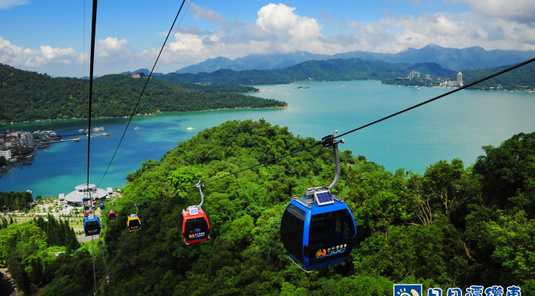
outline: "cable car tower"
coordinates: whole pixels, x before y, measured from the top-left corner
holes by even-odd
[[[353,215],[344,200],[331,192],[332,188],[338,183],[340,176],[340,164],[338,148],[338,143],[344,143],[344,140],[338,141],[334,138],[337,132],[336,130],[333,135],[326,136],[320,142],[326,147],[333,147],[336,166],[336,174],[332,183],[328,186],[308,188],[301,199],[294,196],[292,201],[288,204],[282,217],[280,231],[282,242],[289,254],[290,259],[305,271],[310,272],[316,269],[343,262],[350,254],[353,248],[356,236],[356,227]]]

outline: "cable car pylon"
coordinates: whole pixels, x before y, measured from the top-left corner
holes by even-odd
[[[322,138],[321,144],[326,147],[333,147],[333,151],[336,165],[336,171],[335,178],[329,186],[324,186],[308,188],[301,199],[294,196],[292,201],[287,206],[281,220],[280,233],[283,244],[289,254],[289,259],[306,272],[311,272],[316,269],[340,263],[346,260],[351,253],[353,248],[357,230],[353,215],[344,200],[331,192],[340,179],[340,165],[338,143],[344,143],[343,139],[339,141],[335,139],[337,131],[332,135]]]

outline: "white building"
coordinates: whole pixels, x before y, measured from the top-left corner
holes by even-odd
[[[71,192],[65,196],[65,201],[67,205],[79,207],[83,207],[83,201],[87,199],[87,200],[91,199],[94,200],[101,199],[105,199],[108,195],[106,190],[100,188],[96,188],[96,184],[82,184],[75,187],[75,191]]]
[[[457,86],[462,87],[463,85],[463,80],[462,76],[463,76],[461,72],[458,72],[457,77]]]
[[[11,159],[12,157],[11,150],[7,149],[9,150],[4,150],[0,151],[0,156],[2,156],[7,160]]]

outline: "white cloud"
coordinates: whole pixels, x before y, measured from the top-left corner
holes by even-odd
[[[213,10],[205,7],[201,7],[195,4],[196,3],[191,3],[191,4],[188,9],[188,10],[193,16],[196,19],[202,18],[207,20],[209,23],[216,24],[223,26],[227,25],[228,24],[225,18]]]
[[[258,12],[258,17],[256,23],[259,27],[266,31],[274,34],[280,38],[284,39],[288,38],[288,41],[293,42],[307,41],[321,36],[320,32],[321,28],[315,19],[306,17],[302,17],[294,13],[295,8],[289,7],[283,4],[268,4],[260,9]]]
[[[176,41],[169,43],[168,49],[173,52],[182,51],[187,54],[194,55],[201,52],[203,48],[203,38],[211,38],[208,36],[206,36],[190,34],[176,33],[174,37]]]
[[[96,56],[99,58],[108,58],[114,56],[116,57],[122,55],[129,53],[126,47],[127,41],[126,39],[118,40],[118,38],[108,37],[101,40],[97,40],[98,47],[96,51],[97,52]]]
[[[499,18],[517,22],[531,23],[535,22],[535,1],[531,0],[489,0],[485,1],[477,0],[453,0],[454,3],[463,3],[474,9],[474,11],[480,14]]]
[[[4,9],[8,9],[15,6],[26,5],[30,3],[26,0],[0,0],[0,10]]]
[[[263,7],[258,11],[258,17],[255,24],[249,24],[241,22],[230,23],[217,13],[209,9],[192,4],[193,9],[189,9],[195,17],[205,19],[212,24],[216,24],[219,28],[211,31],[195,30],[189,26],[174,35],[174,41],[170,42],[164,57],[166,63],[175,63],[176,67],[173,71],[182,67],[208,59],[223,56],[233,59],[251,54],[264,54],[293,52],[299,50],[314,52],[321,51],[325,48],[329,49],[332,45],[322,42],[321,27],[314,18],[302,17],[294,13],[295,8],[289,7],[283,4],[270,4]],[[157,49],[152,49],[153,55]],[[335,48],[330,50],[334,52]]]
[[[53,75],[75,75],[70,71],[73,69],[63,69],[61,65],[81,65],[83,60],[84,54],[77,53],[73,48],[54,48],[48,45],[40,47],[40,50],[34,50],[14,45],[11,42],[0,37],[0,63],[8,64],[14,67],[26,70],[41,72],[48,72],[48,70],[42,70],[60,67],[60,73],[49,73]]]
[[[48,61],[56,61],[60,63],[66,64],[70,64],[71,63],[71,59],[75,59],[79,57],[77,53],[71,48],[63,49],[57,48],[53,48],[50,46],[41,46],[41,51],[43,58],[47,60]]]
[[[480,46],[488,50],[499,49],[535,50],[535,24],[526,21],[533,11],[534,1],[510,0],[519,8],[509,9],[504,1],[490,0],[483,5],[474,0],[445,0],[468,4],[474,10],[455,14],[443,12],[414,15],[407,14],[399,15],[387,13],[375,22],[367,23],[345,17],[332,16],[325,12],[321,13],[322,24],[315,18],[298,15],[295,8],[282,4],[268,4],[258,10],[256,21],[248,23],[237,21],[230,22],[217,12],[208,8],[191,4],[189,11],[196,20],[195,24],[211,24],[207,27],[192,25],[182,25],[169,41],[156,71],[167,73],[209,59],[222,56],[233,59],[252,54],[269,54],[302,51],[323,54],[333,54],[358,50],[388,53],[396,53],[411,48],[420,48],[432,43],[445,47],[461,48]],[[88,64],[87,54],[78,53],[71,48],[59,48],[44,44],[37,50],[19,47],[0,37],[0,62],[25,69],[47,72],[41,69],[54,67],[59,71],[54,75],[68,75],[76,65]],[[136,52],[129,48],[127,39],[119,37],[108,37],[97,41],[96,64],[95,71],[97,75],[135,70],[139,68],[151,68],[161,48],[142,49]],[[518,22],[518,14],[527,16]],[[81,70],[77,70],[74,75],[79,77]],[[499,16],[500,8],[504,13]]]
[[[381,20],[379,23],[384,26],[386,31],[390,32],[395,41],[389,43],[391,48],[389,52],[395,52],[410,47],[419,48],[431,43],[445,47],[462,48],[480,46],[488,50],[496,49],[513,50],[535,50],[535,27],[503,19],[486,17],[475,13],[468,12],[455,15],[440,13],[422,15],[416,18],[408,15],[392,17]]]
[[[174,40],[170,42],[163,58],[161,67],[171,71],[212,58],[222,56],[232,59],[252,54],[267,54],[306,51],[313,53],[332,54],[357,50],[388,53],[395,53],[403,51],[410,47],[420,48],[432,43],[445,47],[463,48],[474,46],[481,46],[489,50],[498,48],[527,50],[535,48],[533,28],[526,24],[521,24],[504,19],[496,19],[469,12],[457,14],[440,13],[422,14],[418,16],[384,14],[383,18],[374,23],[360,23],[352,20],[332,18],[326,13],[322,13],[322,19],[329,20],[325,25],[343,27],[343,33],[324,35],[321,26],[316,19],[297,15],[294,8],[281,4],[269,4],[259,9],[255,23],[249,24],[236,22],[231,24],[215,11],[192,4],[192,13],[196,19],[203,19],[216,26],[210,30],[203,30],[192,27],[183,28],[180,33],[174,34]],[[153,49],[142,54],[145,58],[156,57],[157,49]]]

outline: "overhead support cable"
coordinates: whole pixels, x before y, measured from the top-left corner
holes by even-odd
[[[90,56],[89,92],[88,117],[88,127],[87,134],[88,140],[87,163],[87,187],[86,189],[89,195],[89,199],[92,204],[91,190],[89,186],[90,180],[90,155],[91,131],[92,109],[93,78],[94,72],[95,43],[96,37],[97,4],[98,0],[93,0],[92,19],[91,49]],[[93,240],[92,236],[93,253],[92,257],[93,261],[94,292],[95,296],[97,292],[96,278],[95,259]]]
[[[471,87],[483,82],[531,63],[535,62],[535,58],[533,58],[512,66],[488,76],[453,90],[437,96],[433,98],[412,106],[379,119],[349,131],[336,136],[329,136],[325,137],[320,141],[312,145],[292,151],[288,153],[257,164],[228,174],[205,182],[200,184],[202,185],[210,183],[254,168],[263,165],[270,163],[273,163],[282,158],[293,155],[293,154],[307,150],[321,144],[325,146],[324,142],[327,138],[333,140],[360,130],[404,113],[422,106],[445,97],[464,89]],[[197,187],[196,185],[177,191],[177,193]]]
[[[435,97],[392,114],[359,127],[339,135],[335,137],[338,138],[365,128],[373,125],[388,119],[422,106],[452,94],[467,88],[471,87],[488,80],[521,67],[529,64],[535,61],[535,58],[533,58],[512,66],[488,76],[458,88]]]
[[[102,183],[109,170],[118,151],[120,147],[134,115],[135,115],[141,99],[146,89],[154,71],[163,52],[166,44],[172,32],[175,25],[184,5],[185,0],[183,0],[171,26],[163,43],[160,50],[147,79],[134,107],[118,144],[103,176],[97,187]]]

